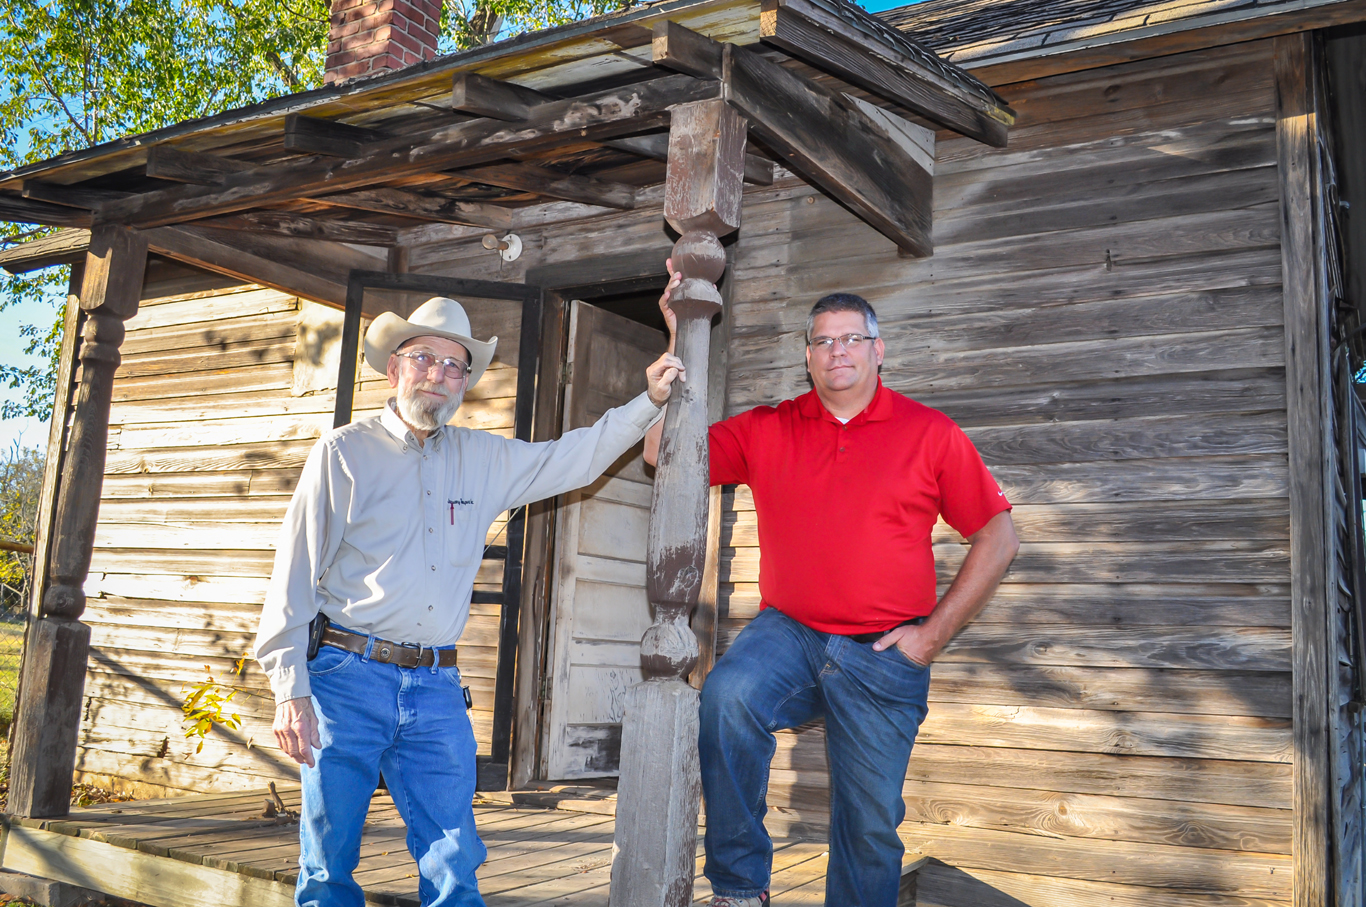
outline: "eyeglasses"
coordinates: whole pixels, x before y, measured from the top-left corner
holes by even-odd
[[[877,338],[857,333],[849,333],[834,337],[819,336],[810,339],[809,345],[820,353],[828,354],[832,352],[836,342],[845,350],[852,353],[859,349],[865,341],[871,341]]]
[[[419,351],[407,353],[395,353],[396,356],[409,360],[421,371],[429,375],[434,370],[439,370],[441,377],[453,376],[457,381],[467,378],[471,370],[471,366],[464,361],[454,358],[439,359],[430,353]]]

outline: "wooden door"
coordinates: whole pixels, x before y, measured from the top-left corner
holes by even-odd
[[[639,444],[622,456],[595,484],[565,496],[557,516],[546,719],[543,776],[555,780],[616,775],[618,769],[624,692],[640,679],[639,640],[652,621],[645,592],[646,542],[653,480]],[[570,315],[564,430],[590,425],[608,409],[624,403],[645,389],[644,368],[667,348],[667,339],[662,332],[576,300]]]

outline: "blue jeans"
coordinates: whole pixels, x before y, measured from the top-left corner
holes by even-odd
[[[359,860],[362,827],[381,772],[408,830],[407,845],[418,865],[420,903],[426,907],[483,907],[474,873],[487,854],[476,832],[472,806],[476,774],[476,744],[465,707],[458,667],[403,668],[325,645],[308,665],[322,748],[314,751],[316,767],[302,766],[301,855],[295,902],[302,907],[362,907],[363,889],[351,878]]]
[[[926,713],[930,670],[910,661],[894,647],[881,652],[847,638],[813,630],[768,607],[743,630],[706,679],[701,695],[700,760],[706,810],[705,873],[715,894],[750,898],[769,888],[772,857],[772,842],[763,824],[770,762],[777,747],[773,732],[824,717],[830,773],[830,842],[825,904],[835,907],[895,907],[904,847],[896,831],[905,814],[902,790],[912,745]]]

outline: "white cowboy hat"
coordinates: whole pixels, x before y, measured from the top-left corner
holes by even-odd
[[[485,343],[470,337],[471,326],[464,309],[457,301],[444,297],[433,297],[416,309],[407,320],[392,312],[385,312],[376,317],[367,331],[364,342],[365,361],[378,372],[385,375],[390,355],[401,345],[411,339],[423,336],[436,336],[455,341],[468,349],[471,358],[469,378],[466,387],[472,387],[479,379],[493,357],[498,338],[494,337]]]

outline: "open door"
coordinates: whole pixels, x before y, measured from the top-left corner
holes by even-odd
[[[615,775],[618,770],[624,693],[640,680],[639,641],[651,622],[645,587],[646,542],[653,481],[642,458],[643,444],[624,454],[595,484],[565,496],[557,516],[551,624],[543,777],[556,780]],[[580,301],[572,302],[568,343],[564,430],[590,425],[607,410],[630,400],[646,388],[644,368],[667,348],[667,337],[660,331]]]

